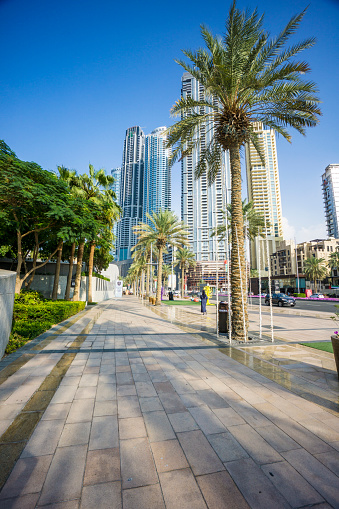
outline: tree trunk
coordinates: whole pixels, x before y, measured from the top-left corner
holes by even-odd
[[[20,276],[21,269],[22,263],[22,238],[21,234],[19,230],[17,230],[17,242],[18,246],[17,259],[16,282],[15,289],[15,294],[19,294],[21,289],[22,282]]]
[[[156,300],[155,305],[161,305],[161,289],[162,273],[163,253],[163,248],[159,246],[158,265],[157,285]]]
[[[63,245],[63,242],[61,241],[58,246],[57,256],[57,260],[56,264],[54,282],[52,296],[52,300],[57,300],[59,281],[60,273],[61,261]]]
[[[73,301],[78,301],[80,298],[81,273],[82,269],[82,264],[84,248],[85,241],[81,239],[78,247],[77,258],[76,276],[75,279],[75,286],[74,290]]]
[[[314,282],[315,293],[317,293],[317,280],[315,277]]]
[[[239,146],[235,145],[230,148],[231,186],[231,199],[232,213],[231,236],[232,249],[231,254],[231,285],[232,307],[232,332],[235,339],[242,340],[247,336],[248,324],[245,265],[244,244],[244,235],[243,214],[241,188],[241,174],[240,153]]]
[[[67,284],[65,292],[65,300],[69,301],[70,299],[70,293],[72,277],[73,263],[74,262],[75,248],[76,246],[74,241],[72,244],[71,251],[71,253],[69,261],[69,268],[67,280]]]
[[[141,278],[142,276],[141,283],[141,287],[142,299],[144,295],[144,285],[145,273],[143,269],[142,273]]]
[[[35,231],[35,246],[33,256],[33,269],[34,269],[28,282],[26,286],[26,290],[28,291],[29,290],[34,278],[36,270],[37,259],[39,250],[38,234]],[[27,273],[28,272],[26,268],[25,259],[24,261],[26,272]]]
[[[88,302],[92,302],[92,286],[93,281],[92,274],[93,270],[94,260],[95,242],[91,241],[90,245],[90,249],[88,267]]]

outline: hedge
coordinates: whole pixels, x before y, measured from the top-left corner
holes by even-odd
[[[24,292],[15,299],[13,314],[13,322],[11,334],[5,353],[10,353],[49,329],[54,325],[64,320],[77,313],[85,308],[85,302],[57,301],[46,300],[36,292]]]

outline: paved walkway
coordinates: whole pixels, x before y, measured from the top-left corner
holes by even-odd
[[[29,509],[39,507],[58,509],[113,508],[133,509],[268,508],[339,508],[339,414],[335,408],[330,412],[298,395],[271,378],[272,371],[280,372],[280,367],[264,360],[258,363],[266,368],[259,372],[255,356],[238,348],[223,348],[215,341],[193,334],[159,316],[132,297],[96,306],[62,328],[46,335],[43,342],[27,345],[21,357],[20,352],[0,365],[0,479],[4,484],[0,496],[0,509]]]

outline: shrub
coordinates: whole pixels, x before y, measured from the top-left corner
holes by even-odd
[[[42,302],[46,300],[42,294],[40,292],[32,290],[23,290],[20,294],[16,294],[15,297],[15,303],[29,304],[33,304]]]
[[[40,297],[37,292],[22,292],[25,294],[22,300],[16,299],[15,301],[13,315],[13,324],[9,342],[6,348],[6,353],[10,353],[24,345],[28,341],[33,339],[49,329],[54,325],[64,320],[77,313],[85,308],[85,302],[53,301],[44,299],[38,300]],[[21,297],[21,293],[18,297]]]
[[[304,298],[306,297],[305,293],[294,293],[294,296],[297,297]]]

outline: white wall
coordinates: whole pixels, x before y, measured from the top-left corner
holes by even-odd
[[[93,276],[92,281],[93,288],[92,297],[93,302],[100,302],[114,297],[115,293],[115,282],[103,280]],[[36,274],[30,289],[41,292],[46,298],[51,298],[54,284],[54,275],[38,275]],[[80,301],[88,301],[88,277],[81,276]],[[67,276],[60,276],[59,281],[58,292],[57,299],[64,299],[65,292],[67,281]],[[74,288],[71,288],[70,297],[73,298]]]
[[[8,271],[0,269],[0,360],[3,355],[8,342],[9,337],[12,325],[12,321],[15,289],[16,273],[11,271]]]

